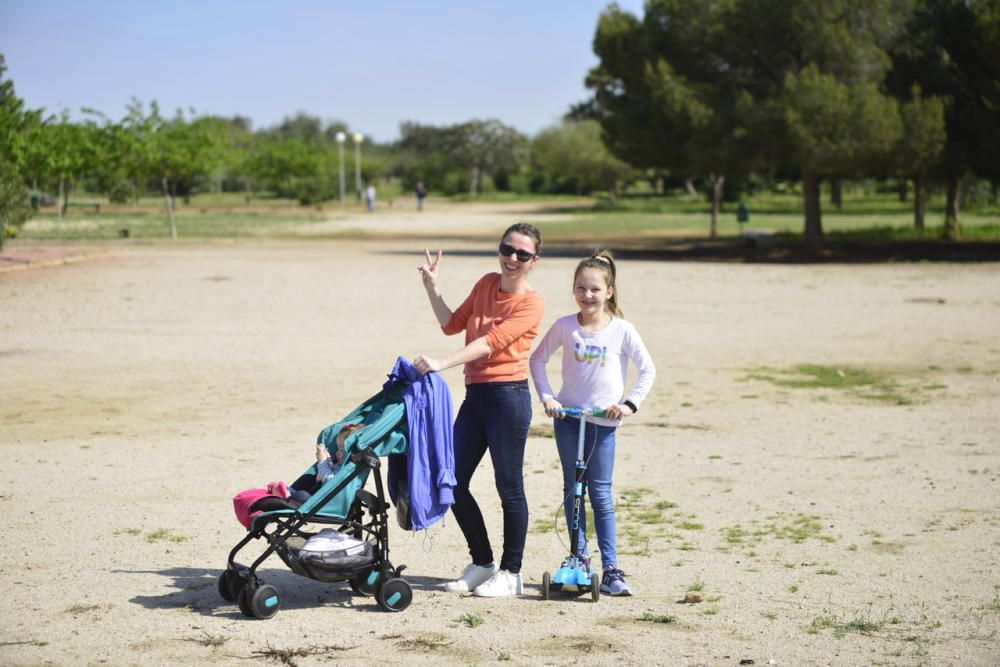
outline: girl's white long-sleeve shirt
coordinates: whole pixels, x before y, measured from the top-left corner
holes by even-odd
[[[555,397],[564,407],[604,409],[629,399],[638,409],[651,389],[656,375],[655,365],[638,332],[630,322],[614,317],[601,331],[589,331],[579,326],[576,313],[559,319],[549,329],[530,358],[530,370],[537,393],[542,401]],[[562,347],[562,385],[558,393],[554,392],[547,376],[546,365],[552,354]],[[629,359],[633,362],[638,372],[637,380],[626,395],[625,388]],[[617,426],[621,421],[602,418],[590,418],[594,422],[608,426]]]

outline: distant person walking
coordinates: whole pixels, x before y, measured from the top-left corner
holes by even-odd
[[[416,186],[415,192],[417,201],[417,210],[422,212],[424,201],[427,196],[427,189],[422,181],[419,181]]]
[[[365,189],[365,197],[367,208],[370,213],[375,211],[376,194],[376,190],[375,186],[370,182]]]

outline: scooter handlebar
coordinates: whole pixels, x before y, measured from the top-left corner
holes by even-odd
[[[553,409],[553,413],[569,416],[582,416],[605,417],[606,411],[602,409],[598,409],[588,408],[584,409],[580,408],[568,408],[565,407],[561,408]]]

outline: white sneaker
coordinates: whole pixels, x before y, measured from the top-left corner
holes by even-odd
[[[514,574],[502,569],[495,572],[491,578],[474,589],[474,595],[481,597],[503,597],[523,594],[523,582],[520,573]]]
[[[492,564],[488,566],[479,566],[471,562],[463,571],[461,576],[456,581],[450,581],[445,584],[445,589],[450,592],[466,593],[474,590],[480,585],[490,579],[496,573],[496,566]]]

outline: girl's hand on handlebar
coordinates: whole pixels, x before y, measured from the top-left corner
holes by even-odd
[[[555,412],[563,407],[561,403],[554,399],[549,399],[544,402],[545,413],[548,417],[565,418],[564,414]]]
[[[615,404],[606,409],[605,414],[605,418],[615,420],[619,420],[632,415],[633,411],[627,406],[620,404]]]

